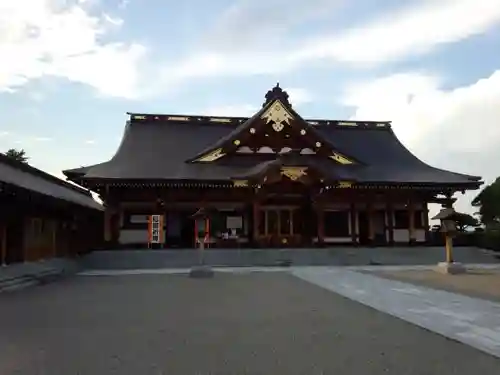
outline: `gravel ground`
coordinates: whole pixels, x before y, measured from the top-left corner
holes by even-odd
[[[499,373],[500,360],[462,344],[455,342],[349,300],[286,274],[259,273],[238,275],[219,274],[212,280],[194,280],[178,275],[148,275],[101,277],[76,277],[53,284],[13,293],[0,295],[0,374],[95,375],[99,374],[142,375],[177,374],[181,375],[202,374],[238,375],[247,374],[350,374],[437,374],[441,375],[478,373],[486,375]]]
[[[394,271],[363,271],[363,273],[371,274],[388,279],[401,281],[420,286],[428,287],[465,295],[476,298],[484,299],[499,303],[500,301],[500,270],[496,269],[492,270],[484,269],[469,269],[466,274],[450,275],[442,274],[433,270],[416,270]]]

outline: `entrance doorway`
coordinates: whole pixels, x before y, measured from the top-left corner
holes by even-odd
[[[358,214],[359,236],[359,244],[362,245],[367,245],[369,242],[369,230],[368,215],[366,211],[359,211]]]
[[[299,207],[262,207],[259,216],[258,241],[263,245],[273,247],[281,247],[300,246],[302,241],[302,232],[303,222],[301,218]]]
[[[194,228],[195,222],[192,216],[193,212],[189,211],[181,211],[178,213],[179,227],[179,234],[177,247],[184,248],[194,248],[194,240],[195,232]]]

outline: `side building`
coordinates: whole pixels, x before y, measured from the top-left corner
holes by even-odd
[[[250,118],[147,114],[130,113],[121,144],[111,160],[95,165],[63,171],[69,179],[99,193],[106,205],[104,235],[109,246],[144,247],[148,241],[148,214],[162,214],[164,247],[193,247],[195,242],[192,214],[200,208],[209,208],[212,213],[209,243],[217,247],[306,247],[339,244],[366,244],[379,245],[425,243],[428,230],[428,203],[452,205],[454,193],[479,188],[482,178],[438,169],[423,163],[402,145],[392,130],[390,122],[348,121],[304,119],[292,108],[287,95],[278,85],[268,92],[262,108]]]
[[[68,182],[59,179],[27,164],[16,161],[0,153],[0,264],[5,265],[14,263],[59,257],[69,256],[86,251],[91,247],[99,245],[102,241],[103,206],[96,202],[88,191]]]

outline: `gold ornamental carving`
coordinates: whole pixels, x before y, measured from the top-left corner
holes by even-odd
[[[223,150],[224,149],[220,148],[215,150],[214,151],[207,154],[198,159],[197,161],[204,162],[211,162],[216,160],[224,156]]]
[[[352,182],[348,181],[339,181],[338,186],[340,188],[350,188],[352,186]]]
[[[302,177],[306,175],[307,168],[303,167],[282,167],[281,170],[281,174],[286,177],[293,181],[296,181]]]
[[[354,162],[342,155],[338,153],[334,152],[330,157],[332,159],[336,161],[341,164],[347,165],[348,164],[354,164]]]
[[[266,120],[267,124],[273,121],[272,127],[277,133],[283,130],[286,124],[290,125],[290,121],[293,120],[293,117],[282,103],[278,100],[274,101],[262,115],[261,118]]]
[[[236,187],[248,187],[248,181],[246,180],[233,180],[233,186]]]

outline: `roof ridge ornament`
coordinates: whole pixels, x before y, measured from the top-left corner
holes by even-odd
[[[288,99],[289,97],[288,93],[282,89],[279,85],[279,82],[277,82],[276,86],[270,90],[269,90],[265,96],[265,102],[264,102],[262,107],[264,107],[274,100],[278,100],[287,106],[291,108],[292,107]]]

